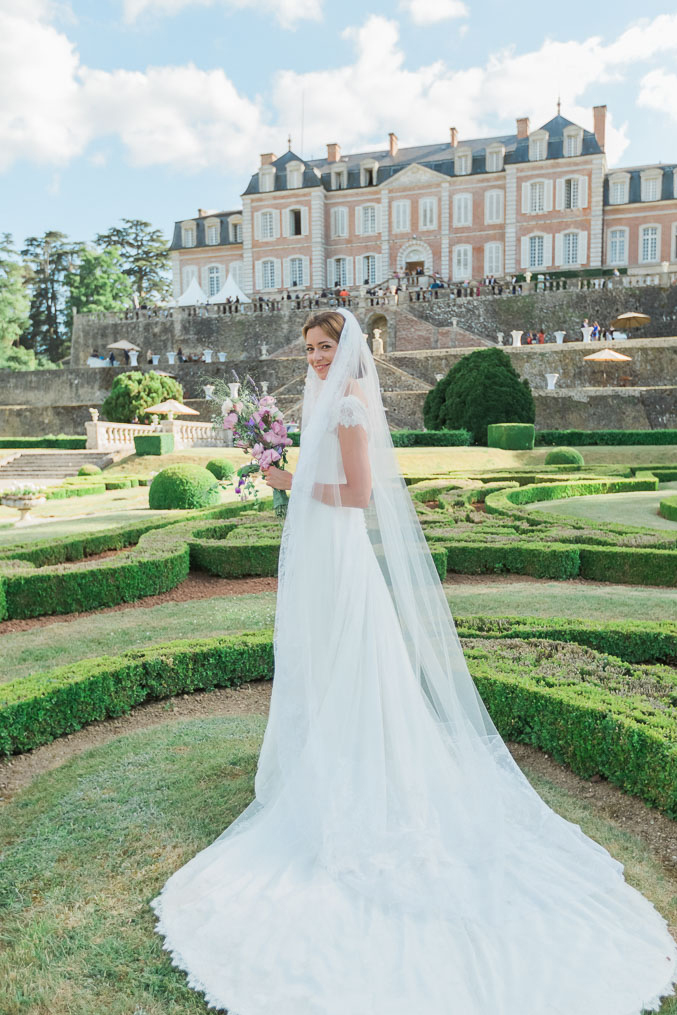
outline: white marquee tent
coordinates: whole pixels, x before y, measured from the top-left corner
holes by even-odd
[[[240,303],[251,303],[250,297],[247,297],[233,277],[232,273],[229,273],[227,280],[218,292],[213,296],[209,298],[209,303],[225,303],[229,297],[232,302],[238,297]]]
[[[207,298],[204,292],[195,278],[193,278],[188,287],[182,295],[178,297],[176,303],[180,306],[190,306],[207,303]]]

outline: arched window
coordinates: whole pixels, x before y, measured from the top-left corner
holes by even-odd
[[[499,242],[490,242],[485,245],[484,273],[488,276],[498,276],[502,275],[503,269],[502,260],[503,262],[503,245]]]
[[[343,286],[347,285],[347,261],[345,257],[335,257],[332,262],[334,271],[333,272],[334,277],[330,284]]]
[[[273,289],[276,287],[275,268],[275,261],[272,259],[267,259],[262,262],[261,268],[262,278],[262,287],[265,289]]]
[[[376,256],[372,254],[368,254],[362,256],[362,267],[363,281],[369,285],[373,285],[377,282],[376,275]]]
[[[608,240],[608,262],[612,265],[623,265],[627,264],[628,254],[627,255],[628,245],[627,236],[628,232],[627,228],[617,228],[609,231]]]
[[[468,281],[472,276],[472,246],[467,244],[453,246],[453,281]]]
[[[545,263],[544,255],[545,251],[545,237],[541,234],[534,234],[529,237],[528,242],[528,268],[534,268],[543,267]]]
[[[640,233],[640,242],[639,246],[640,260],[643,263],[651,263],[659,261],[659,227],[656,225],[649,225],[641,228]]]
[[[304,285],[303,258],[299,257],[292,257],[289,261],[289,271],[290,283],[291,285],[300,287]]]

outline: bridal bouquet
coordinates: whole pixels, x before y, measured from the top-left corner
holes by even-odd
[[[251,476],[275,463],[283,469],[286,463],[286,448],[294,443],[288,435],[288,428],[273,396],[260,394],[254,381],[248,375],[244,384],[240,384],[237,374],[233,371],[237,385],[229,386],[232,394],[221,403],[221,417],[223,429],[233,432],[233,446],[242,448],[245,454],[251,455],[253,461],[237,470],[238,480],[234,490],[244,499],[249,491],[257,497],[258,493]],[[273,505],[276,516],[283,517],[287,513],[288,491],[273,489]]]

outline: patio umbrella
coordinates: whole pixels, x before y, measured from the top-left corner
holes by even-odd
[[[133,350],[139,352],[140,348],[125,339],[122,339],[110,344],[105,348],[130,351]]]
[[[186,406],[174,399],[170,399],[143,409],[144,413],[158,414],[167,414],[170,420],[175,415],[184,414],[199,415],[201,414],[192,408]]]
[[[606,362],[614,362],[629,361],[633,358],[608,348],[604,348],[594,353],[585,356],[584,361],[601,362],[605,364],[603,368],[603,379],[605,385],[606,383]]]
[[[634,328],[639,328],[649,324],[651,320],[650,316],[638,311],[633,312],[627,312],[620,315],[611,322],[611,327],[615,329]]]

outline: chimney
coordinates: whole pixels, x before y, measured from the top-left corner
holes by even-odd
[[[397,156],[398,150],[398,139],[396,135],[391,131],[388,136],[389,138],[389,155],[393,158]]]
[[[275,153],[262,153],[260,156],[260,165],[261,167],[272,164],[276,159]]]
[[[528,137],[529,133],[530,122],[528,116],[523,118],[517,118],[516,122],[517,128],[517,139],[523,139]]]
[[[340,159],[340,145],[336,143],[327,143],[327,162],[338,162]]]
[[[607,105],[593,106],[594,136],[603,152],[605,149],[605,141],[606,123]]]
[[[201,218],[205,217],[209,214],[207,210],[200,208],[198,208],[198,217]]]
[[[450,143],[451,147],[456,147],[458,143],[458,131],[456,127],[450,127]]]

